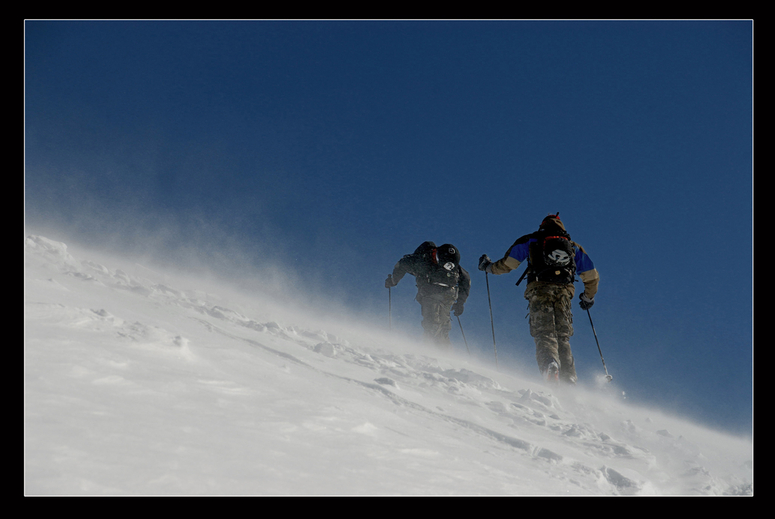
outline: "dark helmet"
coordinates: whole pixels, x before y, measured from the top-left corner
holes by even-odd
[[[438,247],[438,261],[439,265],[444,266],[447,270],[451,270],[459,264],[460,260],[460,254],[457,248],[451,244],[445,244]]]
[[[414,254],[421,254],[430,252],[431,250],[436,249],[436,244],[432,241],[425,241],[419,246],[415,249]]]
[[[539,229],[545,230],[554,229],[558,228],[564,231],[566,230],[562,222],[559,217],[559,211],[555,214],[550,214],[545,217],[542,221]]]
[[[425,257],[429,261],[433,263],[439,263],[436,255],[437,247],[433,241],[425,241],[419,246],[415,249],[414,254]]]

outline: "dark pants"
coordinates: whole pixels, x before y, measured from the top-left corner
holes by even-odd
[[[457,298],[457,289],[448,289],[443,291],[439,291],[419,292],[416,299],[421,304],[422,310],[422,325],[424,332],[423,336],[427,340],[441,346],[451,347],[449,335],[451,324],[451,319],[450,315],[451,309]]]

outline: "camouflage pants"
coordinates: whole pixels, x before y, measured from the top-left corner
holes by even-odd
[[[559,378],[565,382],[576,383],[576,376],[575,365],[570,345],[570,338],[573,334],[573,322],[571,304],[575,290],[573,285],[567,285],[532,283],[525,292],[525,298],[529,301],[530,322],[530,332],[534,339],[536,346],[536,359],[540,370],[544,371],[551,362],[555,360],[560,368]]]
[[[451,319],[450,315],[451,309],[457,298],[457,289],[444,291],[440,293],[418,293],[417,300],[421,305],[422,309],[422,326],[424,331],[423,335],[425,339],[440,346],[447,347],[451,347],[449,335],[451,327]]]

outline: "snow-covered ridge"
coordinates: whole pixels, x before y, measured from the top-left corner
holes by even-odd
[[[165,274],[139,267],[134,271],[71,255],[66,245],[38,235],[25,239],[25,488],[27,494],[151,495],[156,494],[281,495],[752,495],[752,445],[748,440],[730,437],[654,411],[634,408],[593,387],[556,392],[538,380],[509,373],[378,330],[345,323],[324,322],[293,307],[280,308],[265,300],[217,295],[196,287],[196,280],[170,282]]]

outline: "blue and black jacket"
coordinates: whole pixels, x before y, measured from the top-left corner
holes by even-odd
[[[530,262],[531,249],[545,232],[539,230],[535,232],[521,237],[511,246],[502,259],[491,264],[486,271],[498,275],[507,273],[517,268],[525,261],[529,262],[527,274],[528,280],[528,285],[537,281],[535,271]],[[599,275],[592,260],[580,244],[570,241],[574,252],[575,270],[585,287],[585,295],[590,299],[594,298],[598,287]]]

